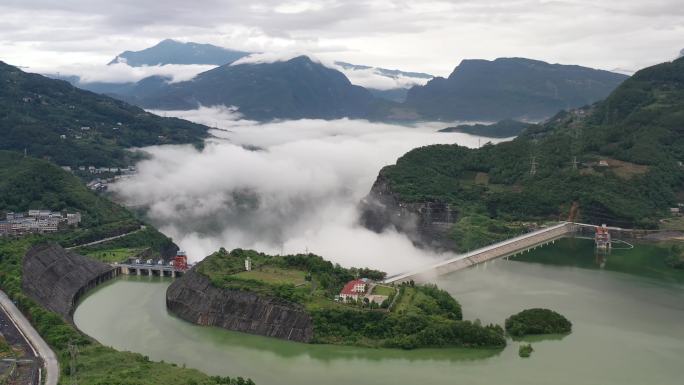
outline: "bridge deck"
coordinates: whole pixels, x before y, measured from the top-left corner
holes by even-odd
[[[500,242],[463,254],[457,256],[451,259],[444,261],[419,269],[388,278],[384,281],[385,283],[404,282],[411,280],[417,280],[430,275],[441,275],[462,269],[479,263],[498,258],[509,256],[535,247],[541,244],[545,244],[566,236],[566,235],[575,231],[577,227],[581,225],[568,222],[564,222],[557,225],[545,228]]]

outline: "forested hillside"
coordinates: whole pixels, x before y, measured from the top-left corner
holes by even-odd
[[[30,209],[41,209],[57,211],[81,212],[82,221],[78,229],[50,237],[65,246],[80,244],[139,229],[142,224],[130,211],[87,189],[78,178],[47,161],[26,157],[19,153],[0,150],[0,216],[6,211],[24,212]],[[172,244],[171,240],[149,226],[138,238],[138,243],[142,245],[153,244],[158,250],[167,250]]]
[[[396,164],[383,169],[379,178],[388,182],[392,190],[403,202],[446,202],[459,211],[459,219],[454,228],[470,217],[486,218],[482,227],[498,226],[501,222],[558,220],[570,218],[597,224],[605,223],[623,227],[654,227],[669,209],[684,201],[684,173],[680,162],[684,159],[684,58],[642,70],[626,81],[604,101],[591,107],[558,114],[548,123],[530,127],[521,136],[510,142],[470,149],[454,145],[437,145],[416,149],[402,156]]]
[[[201,145],[206,134],[207,127],[178,119],[158,117],[139,108],[111,98],[78,89],[66,82],[24,72],[15,67],[0,62],[0,141],[0,150],[26,151],[30,156],[49,159],[60,165],[82,166],[122,166],[131,163],[131,153],[125,149],[158,144],[189,143]]]

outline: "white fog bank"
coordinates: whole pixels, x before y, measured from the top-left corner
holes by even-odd
[[[435,143],[456,143],[473,147],[490,140],[457,133],[437,133],[445,124],[422,124],[411,127],[344,119],[331,121],[315,120],[287,121],[263,124],[238,120],[234,111],[224,108],[203,108],[199,110],[166,113],[218,127],[204,149],[200,151],[190,146],[166,146],[146,148],[152,158],[138,163],[139,175],[111,187],[127,204],[147,207],[149,220],[187,251],[192,261],[197,261],[221,247],[229,249],[240,247],[278,254],[310,251],[345,266],[368,266],[396,273],[445,256],[415,248],[405,236],[392,232],[377,234],[357,225],[357,204],[369,191],[380,169],[413,148]]]

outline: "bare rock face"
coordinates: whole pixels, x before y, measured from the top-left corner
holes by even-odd
[[[59,314],[70,322],[77,301],[86,291],[115,276],[115,269],[108,264],[102,263],[69,251],[54,243],[48,243],[35,246],[29,250],[23,259],[22,274],[22,289],[30,297],[46,308]]]
[[[195,271],[191,270],[173,282],[169,287],[166,294],[166,302],[168,310],[182,319],[200,325],[221,327],[230,330],[255,334],[301,342],[309,342],[313,336],[313,322],[311,317],[302,306],[279,298],[260,295],[252,292],[223,289],[213,286],[207,277]]]
[[[431,202],[402,202],[399,196],[392,190],[388,180],[381,171],[368,196],[361,201],[361,224],[371,230],[379,233],[391,228],[406,234],[416,246],[442,250],[451,250],[456,248],[456,242],[449,237],[449,231],[458,218],[458,211],[447,203],[435,201]]]

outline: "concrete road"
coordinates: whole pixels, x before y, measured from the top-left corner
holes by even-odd
[[[49,346],[42,338],[35,329],[4,292],[0,291],[0,306],[22,334],[34,351],[34,353],[42,359],[44,364],[46,374],[45,385],[58,385],[60,371],[59,364],[56,355]]]
[[[109,242],[109,241],[125,237],[132,234],[142,231],[146,229],[146,225],[141,225],[139,229],[123,234],[115,236],[102,239],[97,241],[91,242],[84,244],[73,246],[66,248],[66,250],[71,250],[77,248],[90,246],[95,245],[102,243]]]

